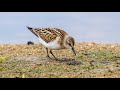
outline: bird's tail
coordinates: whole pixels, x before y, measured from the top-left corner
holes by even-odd
[[[34,29],[32,28],[27,26],[28,29],[30,30]]]
[[[27,26],[27,27],[32,33],[38,37],[39,36],[35,33],[33,28]]]

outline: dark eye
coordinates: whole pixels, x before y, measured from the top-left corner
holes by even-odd
[[[69,46],[72,46],[70,45],[72,44],[68,43]]]

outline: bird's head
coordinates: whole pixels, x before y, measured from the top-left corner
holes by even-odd
[[[66,38],[66,47],[72,50],[74,54],[75,56],[76,54],[74,47],[75,43],[75,42],[74,38],[69,36],[69,37]]]

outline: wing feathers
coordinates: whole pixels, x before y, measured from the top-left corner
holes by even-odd
[[[33,28],[27,27],[30,31],[38,37],[42,38],[44,41],[48,43],[49,42],[52,40],[56,39],[57,36],[60,36],[60,38],[64,38],[64,37],[67,33],[64,31],[57,28]]]

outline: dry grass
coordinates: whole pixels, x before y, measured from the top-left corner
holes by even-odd
[[[105,44],[87,43],[83,42],[83,43],[76,44],[75,47],[77,54],[76,58],[71,51],[72,50],[54,50],[53,53],[56,54],[54,55],[60,59],[58,61],[46,58],[46,54],[45,49],[42,45],[38,44],[33,45],[15,44],[16,45],[5,44],[1,44],[0,47],[0,77],[3,78],[110,78],[120,78],[120,45],[116,44]]]

